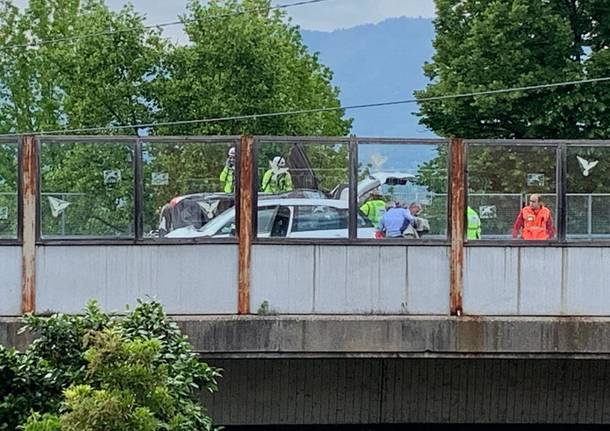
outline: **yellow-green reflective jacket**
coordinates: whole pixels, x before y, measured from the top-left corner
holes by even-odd
[[[271,169],[266,171],[263,177],[261,188],[262,192],[273,193],[280,193],[294,190],[293,187],[290,173],[288,172],[278,176],[274,180],[273,176],[273,172]]]
[[[471,240],[476,239],[480,239],[481,233],[481,223],[480,218],[476,211],[469,206],[467,209],[467,239]]]
[[[233,193],[235,184],[234,183],[234,169],[228,166],[225,166],[220,175],[220,181],[222,188],[223,192],[228,193]]]
[[[373,199],[364,203],[359,209],[370,219],[376,227],[385,211],[386,204],[384,200],[378,199]]]

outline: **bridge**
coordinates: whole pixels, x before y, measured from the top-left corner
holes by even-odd
[[[607,369],[610,356],[610,265],[610,216],[609,141],[431,140],[305,137],[161,137],[23,136],[0,141],[0,343],[22,347],[29,341],[18,334],[18,316],[24,313],[78,312],[88,299],[97,299],[106,310],[119,310],[145,296],[157,297],[180,324],[204,359],[226,369],[219,394],[204,399],[214,419],[225,425],[384,424],[401,423],[552,423],[609,424],[610,398]],[[420,202],[430,229],[419,238],[377,238],[370,235],[375,225],[358,210],[367,197],[359,187],[368,178],[389,201]],[[513,221],[530,194],[539,194],[551,212],[556,233],[547,240],[528,241],[512,237]],[[267,170],[276,178],[290,172],[293,187],[270,196],[258,189]],[[218,181],[230,148],[235,148],[234,183],[226,193]],[[468,238],[467,207],[479,213],[481,229],[478,239]],[[277,155],[286,160],[286,168],[269,163]]]

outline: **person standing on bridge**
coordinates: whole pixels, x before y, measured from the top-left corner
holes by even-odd
[[[291,191],[293,190],[292,179],[287,167],[286,166],[286,162],[284,158],[280,156],[276,156],[270,163],[270,169],[266,171],[262,179],[261,190],[266,193],[279,193]]]
[[[529,199],[529,205],[524,207],[519,213],[515,221],[512,234],[514,239],[518,238],[521,231],[521,238],[525,240],[548,240],[554,237],[555,231],[553,224],[551,212],[543,203],[539,194],[532,194]]]
[[[481,239],[481,221],[479,216],[477,212],[469,206],[467,208],[467,239],[472,240]]]
[[[372,191],[369,198],[359,209],[367,216],[374,226],[378,226],[382,216],[385,213],[386,203],[382,198],[381,194],[377,191]]]
[[[233,193],[235,188],[235,166],[236,152],[235,147],[231,147],[228,152],[228,156],[223,169],[219,177],[222,189],[224,193]]]

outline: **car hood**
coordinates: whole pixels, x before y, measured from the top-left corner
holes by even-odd
[[[165,238],[193,238],[206,236],[202,232],[192,226],[187,226],[185,227],[179,228],[172,231],[165,235]]]

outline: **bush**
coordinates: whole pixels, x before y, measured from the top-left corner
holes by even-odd
[[[138,431],[159,430],[187,431],[212,429],[212,421],[199,404],[198,395],[200,390],[216,391],[220,371],[198,360],[190,344],[175,323],[166,316],[160,304],[156,302],[139,302],[139,306],[125,317],[110,316],[102,312],[95,303],[90,303],[82,316],[56,314],[49,318],[25,317],[26,330],[35,331],[39,336],[24,353],[0,347],[0,422],[0,429],[16,429],[20,425],[24,431],[89,431],[122,429]]]

